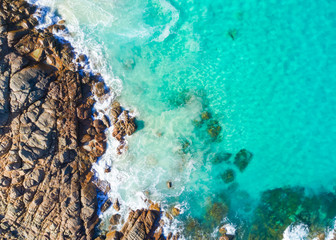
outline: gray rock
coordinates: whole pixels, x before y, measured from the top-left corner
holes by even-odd
[[[26,66],[28,65],[29,61],[25,58],[16,54],[13,52],[12,52],[7,55],[6,56],[5,58],[9,63],[11,69],[11,73],[12,75],[21,70]]]
[[[10,103],[12,112],[20,112],[26,107],[45,96],[48,85],[52,79],[45,70],[40,67],[30,67],[24,69],[17,73],[12,76],[10,83],[10,88],[11,92],[10,95],[11,99]]]
[[[3,187],[8,187],[10,185],[11,181],[11,179],[7,177],[3,176],[0,176],[0,186]]]
[[[25,29],[19,29],[21,30],[17,30],[9,32],[8,33],[8,44],[10,47],[14,45],[13,44],[17,41],[22,37],[28,33],[29,31]]]
[[[27,189],[37,185],[43,181],[45,174],[43,170],[41,169],[34,169],[31,173],[27,175],[24,181],[24,187]]]
[[[1,137],[0,135],[0,156],[1,156],[8,152],[12,144],[12,140],[9,136],[5,136]]]

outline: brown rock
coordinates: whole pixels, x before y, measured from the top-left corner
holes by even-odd
[[[110,220],[110,224],[113,225],[118,225],[120,220],[121,216],[120,214],[115,214],[111,216]]]
[[[81,140],[81,143],[86,143],[92,140],[92,137],[89,135],[87,134],[83,136]]]
[[[101,207],[101,212],[105,212],[112,204],[112,201],[109,199],[107,199]]]
[[[102,120],[98,119],[97,119],[93,121],[93,126],[95,129],[97,133],[102,133],[106,128],[106,127],[103,122]]]
[[[118,231],[114,230],[115,231],[112,231],[108,233],[107,232],[106,239],[107,240],[119,240],[121,236],[121,235]]]
[[[101,97],[105,94],[105,86],[103,82],[98,82],[94,87],[94,91],[96,96]]]
[[[105,192],[109,191],[109,185],[102,181],[98,182],[90,171],[92,163],[106,151],[106,138],[104,131],[110,124],[107,118],[95,121],[92,117],[93,98],[89,98],[91,90],[99,96],[105,94],[105,87],[99,75],[93,76],[89,73],[77,72],[78,65],[74,63],[74,52],[70,44],[62,42],[52,34],[52,29],[57,30],[65,29],[61,22],[47,29],[33,29],[38,23],[33,14],[37,8],[23,0],[2,0],[0,6],[0,62],[2,69],[0,80],[0,216],[1,220],[0,239],[92,239],[95,227],[99,220],[97,214],[98,207],[97,196],[97,189],[93,181]],[[149,231],[154,232],[153,223],[158,219],[152,212],[140,211],[128,224],[127,234],[129,239],[141,236],[150,237]],[[125,135],[135,132],[134,120],[128,116],[119,124],[118,137],[122,142]],[[119,117],[121,113],[121,107],[114,104],[112,116]],[[110,237],[119,240],[119,231]],[[119,202],[113,205],[119,211]],[[79,60],[84,62],[84,56],[80,56]]]
[[[113,207],[116,211],[120,211],[120,205],[118,199],[116,199],[113,205]]]
[[[90,171],[86,176],[85,182],[87,183],[90,182],[94,174],[94,173]]]
[[[165,239],[163,235],[163,230],[161,226],[154,234],[154,239],[157,240],[164,240]]]
[[[9,46],[13,46],[14,43],[29,32],[27,29],[20,29],[22,30],[17,30],[8,32],[8,44]]]
[[[221,227],[219,230],[219,233],[223,235],[226,234],[227,231],[225,227]]]
[[[177,216],[180,214],[180,209],[176,208],[178,207],[173,207],[175,208],[172,208],[172,215],[176,217]]]
[[[107,116],[105,115],[103,115],[102,119],[103,123],[106,127],[106,128],[110,127],[110,122]]]
[[[120,106],[119,102],[114,102],[112,105],[111,114],[113,123],[116,123],[118,121],[118,117],[119,117],[122,111],[122,110]]]
[[[172,188],[172,182],[171,181],[167,181],[167,183],[166,183],[168,188]]]
[[[130,136],[131,135],[136,131],[137,127],[135,123],[135,119],[134,118],[130,118],[126,124],[126,134]]]
[[[9,151],[10,148],[12,144],[12,140],[8,135],[2,136],[0,134],[0,157]]]

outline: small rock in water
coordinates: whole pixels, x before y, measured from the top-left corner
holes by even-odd
[[[225,183],[229,183],[234,181],[235,178],[235,174],[233,170],[231,169],[226,170],[222,175],[222,178]]]
[[[206,111],[204,112],[202,112],[201,117],[202,120],[209,120],[211,117],[210,113]]]
[[[81,62],[85,62],[87,58],[86,57],[84,54],[80,54],[78,57],[78,60]]]
[[[172,215],[176,217],[177,216],[180,214],[180,209],[179,209],[176,207],[175,206],[172,210]]]
[[[223,235],[226,234],[227,231],[225,227],[223,226],[219,229],[219,233]]]
[[[113,203],[113,207],[116,211],[120,211],[120,204],[117,198],[114,204]]]
[[[241,149],[236,155],[235,158],[234,163],[238,168],[241,172],[245,170],[246,166],[247,167],[251,160],[253,156],[253,154],[245,149]]]
[[[230,36],[232,40],[235,40],[237,35],[237,30],[236,29],[232,29],[228,31],[228,35]]]
[[[218,137],[222,129],[217,120],[212,120],[214,121],[210,121],[207,127],[207,131],[210,136],[213,140],[216,140]]]
[[[172,188],[172,182],[171,181],[167,181],[167,186],[168,188]]]
[[[122,110],[119,102],[113,102],[111,112],[112,119],[113,123],[116,123],[118,119],[118,118],[122,112]]]
[[[155,203],[151,201],[150,200],[151,205],[149,207],[150,210],[154,210],[160,212],[161,210],[159,203]]]
[[[216,154],[212,161],[214,165],[215,164],[219,164],[223,162],[226,162],[231,158],[232,154],[230,153],[223,152],[225,153],[220,153]]]
[[[194,120],[193,119],[192,124],[195,126],[193,127],[200,128],[202,126],[203,122],[204,121]]]
[[[216,225],[218,225],[227,214],[229,209],[228,207],[225,203],[219,202],[215,202],[208,207],[206,215],[207,215],[207,219],[209,222],[213,222]]]
[[[120,214],[114,214],[110,219],[110,223],[111,225],[115,225],[119,224],[119,223],[121,216]]]
[[[165,216],[170,220],[174,219],[173,218],[171,215],[171,213],[170,215],[167,211],[165,214]]]
[[[112,204],[112,201],[109,199],[107,199],[101,207],[101,212],[105,212]]]
[[[111,172],[111,168],[110,167],[106,167],[104,170],[105,173],[107,173]]]

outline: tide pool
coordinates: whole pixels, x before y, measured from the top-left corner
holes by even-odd
[[[92,69],[101,73],[114,94],[113,97],[133,111],[138,120],[139,129],[136,134],[128,139],[129,150],[122,156],[117,156],[111,132],[109,136],[109,149],[95,167],[99,177],[111,183],[110,196],[119,197],[125,209],[146,206],[143,199],[147,198],[160,202],[166,210],[178,205],[182,212],[167,230],[181,231],[187,239],[218,239],[216,227],[229,222],[236,227],[239,239],[278,239],[290,224],[302,223],[307,225],[311,234],[333,224],[335,196],[335,170],[336,158],[334,151],[336,140],[336,84],[334,78],[336,70],[336,2],[325,0],[248,1],[194,0],[113,0],[42,0],[37,2],[48,7],[66,20],[72,44],[89,56]],[[106,166],[111,166],[112,170],[108,175],[103,171]],[[306,239],[313,235],[304,234],[299,239]],[[171,181],[173,188],[167,188],[167,181]],[[301,226],[294,229],[307,229]]]

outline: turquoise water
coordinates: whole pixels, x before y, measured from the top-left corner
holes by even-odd
[[[334,77],[336,70],[336,2],[328,0],[245,1],[197,0],[126,0],[122,1],[94,0],[40,1],[55,10],[66,20],[74,43],[90,57],[92,68],[100,71],[120,102],[125,106],[134,110],[140,130],[128,140],[130,149],[121,157],[117,157],[111,135],[109,150],[96,167],[100,177],[109,181],[112,186],[111,196],[118,196],[126,206],[137,207],[145,196],[160,203],[167,209],[177,204],[183,212],[172,225],[184,226],[185,237],[196,239],[197,229],[208,239],[217,237],[215,228],[229,221],[235,226],[240,238],[258,239],[250,235],[251,226],[259,226],[262,221],[271,224],[273,215],[281,232],[292,222],[307,224],[311,229],[317,225],[329,225],[332,221],[334,210],[329,208],[334,203],[335,169],[336,157],[334,153],[336,138],[336,86]],[[242,149],[246,149],[252,157],[246,168],[239,170],[235,163],[235,155]],[[268,235],[268,229],[256,228],[260,239],[274,239],[274,235]],[[281,202],[269,213],[262,207],[278,201]],[[300,208],[310,212],[309,224],[302,216]],[[105,165],[113,166],[111,174],[102,174]],[[281,205],[292,199],[301,199],[290,205]],[[166,181],[171,181],[174,187],[168,190]],[[281,188],[284,198],[279,197],[277,188]],[[294,206],[294,211],[283,210]]]

